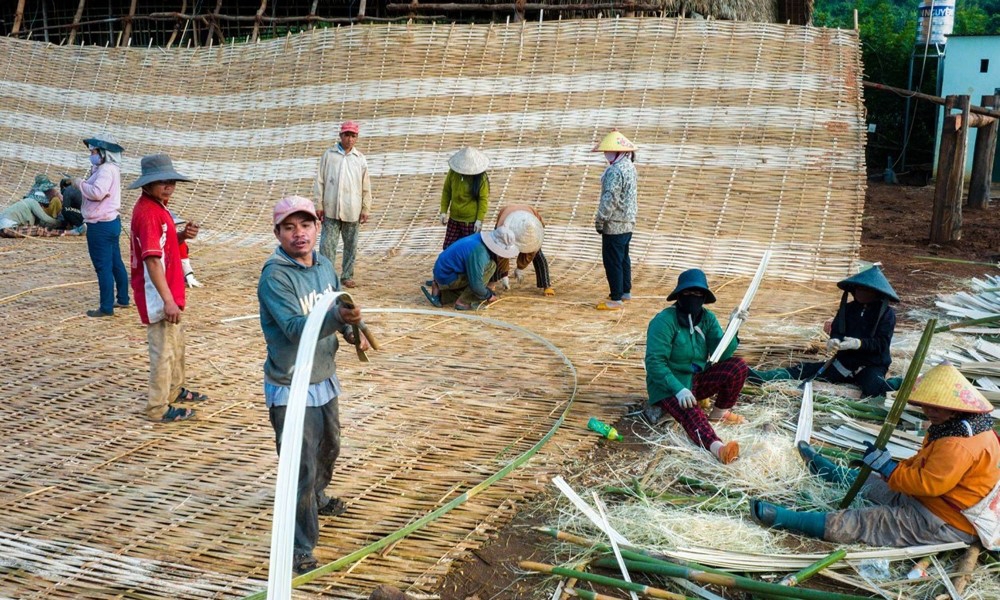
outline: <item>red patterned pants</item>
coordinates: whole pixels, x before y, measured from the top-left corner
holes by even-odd
[[[715,396],[715,408],[728,409],[734,406],[739,398],[739,394],[749,373],[748,365],[741,358],[731,357],[694,376],[692,391],[698,400]],[[672,396],[658,401],[661,405],[684,429],[690,439],[695,443],[707,449],[716,441],[721,441],[711,425],[703,410],[698,405],[688,409],[681,408],[676,398]]]

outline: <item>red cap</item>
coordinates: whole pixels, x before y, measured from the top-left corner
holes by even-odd
[[[340,133],[350,132],[355,134],[359,134],[359,130],[360,128],[358,123],[354,121],[349,120],[342,123],[340,130]]]
[[[318,219],[313,202],[306,198],[299,196],[287,196],[278,201],[274,208],[273,217],[273,221],[274,225],[278,225],[284,221],[288,216],[298,212],[303,212],[307,213],[317,220]]]

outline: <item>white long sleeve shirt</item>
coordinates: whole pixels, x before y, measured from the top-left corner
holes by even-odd
[[[372,199],[371,186],[366,158],[356,147],[346,154],[338,142],[334,147],[329,149],[321,156],[314,184],[314,195],[317,209],[324,211],[325,218],[349,222],[358,222],[361,214],[370,212]]]

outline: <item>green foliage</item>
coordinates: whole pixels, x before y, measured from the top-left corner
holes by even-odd
[[[919,0],[817,0],[812,23],[821,27],[854,28],[854,11],[857,10],[865,80],[902,88],[907,87],[911,56],[914,51]],[[885,165],[888,156],[898,159],[903,144],[904,132],[905,101],[900,97],[880,91],[865,90],[865,101],[868,122],[876,124],[876,134],[869,140],[868,161],[870,168],[880,171]],[[1000,0],[957,0],[954,35],[1000,35]],[[910,105],[914,115],[906,161],[911,164],[930,161],[933,155],[936,109],[925,102],[915,102]],[[937,60],[925,59],[919,53],[914,60],[913,89],[937,96]]]

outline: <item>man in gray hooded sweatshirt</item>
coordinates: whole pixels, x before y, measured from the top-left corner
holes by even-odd
[[[274,208],[274,231],[280,245],[264,265],[258,284],[261,326],[267,345],[264,385],[269,418],[275,432],[277,450],[280,455],[282,433],[299,341],[312,308],[323,293],[339,290],[339,282],[330,260],[315,251],[319,222],[312,200],[292,195],[280,200]],[[315,352],[305,413],[298,485],[293,557],[293,569],[299,574],[314,570],[318,564],[313,555],[319,532],[318,515],[335,516],[345,512],[346,506],[340,499],[327,497],[325,490],[332,478],[333,469],[340,450],[340,430],[338,400],[342,388],[336,375],[335,355],[338,348],[337,331],[353,344],[352,326],[361,322],[361,311],[358,307],[348,308],[336,302],[325,315]],[[367,349],[369,345],[362,334],[361,349]]]

